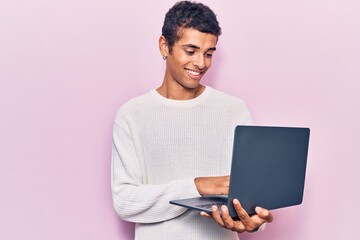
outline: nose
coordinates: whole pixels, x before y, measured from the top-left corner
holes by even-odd
[[[205,68],[205,58],[202,54],[198,54],[194,57],[193,64],[194,66],[201,70],[201,69]]]

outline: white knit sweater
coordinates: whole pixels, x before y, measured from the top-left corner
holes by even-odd
[[[114,207],[118,215],[124,220],[136,223],[135,234],[135,240],[187,239],[202,240],[238,239],[237,234],[222,228],[213,220],[200,216],[199,212],[168,204],[170,200],[200,196],[194,184],[194,177],[229,175],[235,126],[241,124],[251,124],[251,117],[247,108],[243,101],[207,86],[202,95],[190,100],[173,100],[162,97],[155,89],[144,95],[130,100],[119,109],[115,118],[113,132],[112,163],[112,177],[111,181]]]

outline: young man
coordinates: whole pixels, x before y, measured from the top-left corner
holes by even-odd
[[[166,63],[166,70],[162,85],[146,94],[128,101],[119,110],[115,118],[113,134],[112,175],[112,188],[114,208],[119,216],[124,220],[136,223],[135,238],[143,240],[150,239],[217,239],[238,239],[237,233],[256,231],[263,223],[272,221],[272,215],[268,210],[256,207],[257,214],[250,217],[241,207],[238,200],[233,201],[241,221],[234,221],[229,217],[227,207],[222,205],[222,216],[214,205],[212,215],[189,210],[169,204],[170,200],[213,194],[228,194],[229,175],[234,130],[235,126],[241,124],[251,124],[251,117],[245,105],[241,100],[200,84],[200,80],[211,66],[212,58],[221,30],[215,15],[208,7],[202,4],[183,1],[174,5],[166,15],[159,43],[160,52]]]

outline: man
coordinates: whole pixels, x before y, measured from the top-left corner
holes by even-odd
[[[168,204],[170,200],[213,194],[228,194],[229,175],[234,130],[235,126],[241,124],[251,124],[251,117],[245,105],[241,100],[200,84],[200,80],[211,66],[212,59],[221,30],[215,15],[208,7],[202,4],[183,1],[174,5],[166,15],[159,43],[160,52],[166,63],[166,69],[162,85],[146,94],[130,100],[119,109],[114,122],[113,137],[112,172],[112,186],[114,207],[118,215],[124,220],[136,223],[135,238],[143,240],[150,239],[238,239],[238,233],[256,231],[263,223],[271,222],[273,217],[268,210],[256,207],[257,214],[250,217],[241,207],[240,202],[234,199],[234,206],[237,211],[241,221],[234,221],[229,217],[227,207],[221,206],[222,216],[216,206],[213,207],[211,216],[203,212],[199,213]]]

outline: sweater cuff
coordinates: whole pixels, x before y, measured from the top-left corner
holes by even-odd
[[[181,199],[197,197],[199,197],[201,196],[198,192],[194,182],[194,178],[189,179],[181,180],[177,181],[177,190],[178,198]]]
[[[265,230],[267,223],[266,222],[264,223],[260,226],[256,232],[260,232]]]

